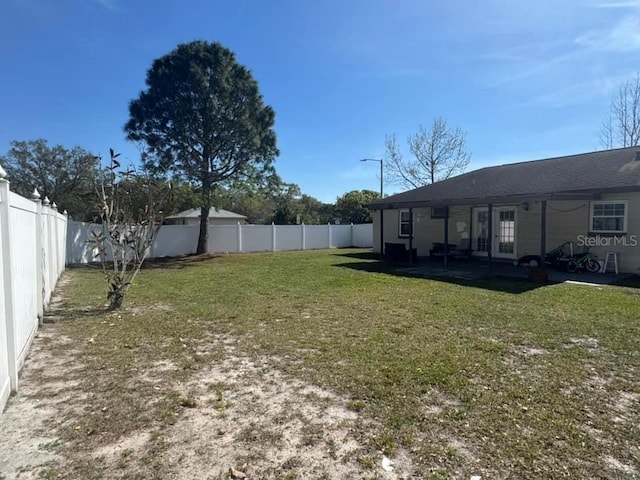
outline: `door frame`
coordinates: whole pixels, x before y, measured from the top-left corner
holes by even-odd
[[[518,223],[517,206],[513,205],[502,205],[500,206],[493,206],[492,213],[493,224],[492,229],[493,238],[491,242],[492,257],[500,259],[513,259],[517,258],[517,241]],[[500,219],[499,216],[500,211],[514,211],[514,236],[513,240],[514,248],[514,253],[503,253],[499,252]],[[474,234],[472,239],[473,256],[487,257],[489,252],[477,250],[477,234],[481,231],[476,212],[481,211],[488,212],[488,206],[474,206],[472,209],[472,227]]]

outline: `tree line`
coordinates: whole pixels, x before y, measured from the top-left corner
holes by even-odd
[[[99,188],[111,172],[109,167],[101,167],[101,157],[79,146],[69,148],[59,145],[51,145],[43,139],[24,141],[13,141],[8,152],[0,157],[0,163],[7,171],[12,191],[29,199],[36,188],[43,198],[47,197],[56,202],[61,211],[66,210],[71,218],[78,221],[95,222],[100,220]],[[369,190],[356,190],[348,192],[337,198],[335,203],[324,203],[313,197],[303,193],[297,184],[284,182],[275,172],[258,182],[233,182],[211,188],[211,206],[245,215],[252,224],[286,224],[367,223],[371,222],[371,215],[365,205],[380,197],[379,193]],[[171,184],[171,200],[164,202],[164,217],[199,206],[200,192],[186,181],[175,180]],[[149,180],[159,188],[166,184],[166,178],[156,175],[149,178],[138,175],[129,175],[122,181],[140,184],[135,188],[122,188],[121,193],[129,197],[128,202],[132,210],[139,210],[149,203],[148,197],[142,193]],[[118,169],[125,172],[132,167],[118,165]]]

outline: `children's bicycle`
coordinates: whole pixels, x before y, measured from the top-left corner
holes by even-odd
[[[592,273],[597,273],[600,269],[600,265],[598,261],[597,262],[597,257],[587,251],[583,253],[577,255],[567,262],[566,268],[568,272],[576,272],[580,271],[585,270]]]

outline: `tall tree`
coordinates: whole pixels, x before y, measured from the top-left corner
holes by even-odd
[[[640,144],[640,74],[636,74],[635,78],[625,81],[611,99],[609,110],[608,118],[602,123],[600,133],[600,143],[603,148],[608,149],[624,147],[636,146]]]
[[[371,211],[367,209],[365,205],[369,204],[380,197],[380,193],[370,190],[354,190],[346,193],[337,199],[336,204],[336,210],[340,218],[341,222],[358,224],[365,223],[372,223]]]
[[[466,132],[456,127],[450,127],[442,117],[438,117],[433,120],[431,127],[427,129],[421,125],[416,134],[409,137],[407,141],[413,158],[406,160],[403,157],[395,135],[388,135],[385,139],[385,155],[386,179],[391,183],[399,184],[405,188],[413,189],[445,179],[464,171],[469,164],[470,156],[466,149]]]
[[[95,197],[95,181],[99,174],[100,158],[78,146],[68,149],[60,145],[50,146],[45,139],[25,141],[13,141],[7,154],[0,158],[0,162],[10,174],[12,191],[29,198],[36,187],[39,191],[42,197],[47,197],[62,209],[66,209],[72,217],[82,220],[89,220],[91,216],[98,213]]]
[[[165,172],[195,185],[200,193],[200,230],[196,253],[205,253],[207,244],[208,215],[214,187],[234,179],[254,179],[261,174],[272,171],[272,162],[277,155],[276,136],[273,129],[275,114],[272,108],[264,104],[257,83],[248,69],[237,63],[234,53],[217,42],[196,41],[180,45],[172,52],[154,61],[147,73],[146,81],[147,89],[129,105],[130,119],[124,127],[129,139],[146,143],[145,162],[148,167]]]

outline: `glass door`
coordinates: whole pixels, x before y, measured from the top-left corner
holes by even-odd
[[[494,236],[493,255],[497,257],[508,258],[516,258],[516,207],[496,207],[494,210]]]
[[[489,243],[488,238],[488,207],[477,207],[473,209],[473,236],[471,248],[472,248],[474,255],[487,256]]]
[[[492,256],[500,258],[516,258],[516,207],[494,207],[493,212],[493,229],[492,227],[493,241],[491,242]],[[489,216],[487,207],[475,207],[473,210],[473,232],[472,247],[474,255],[487,256],[489,248]]]

